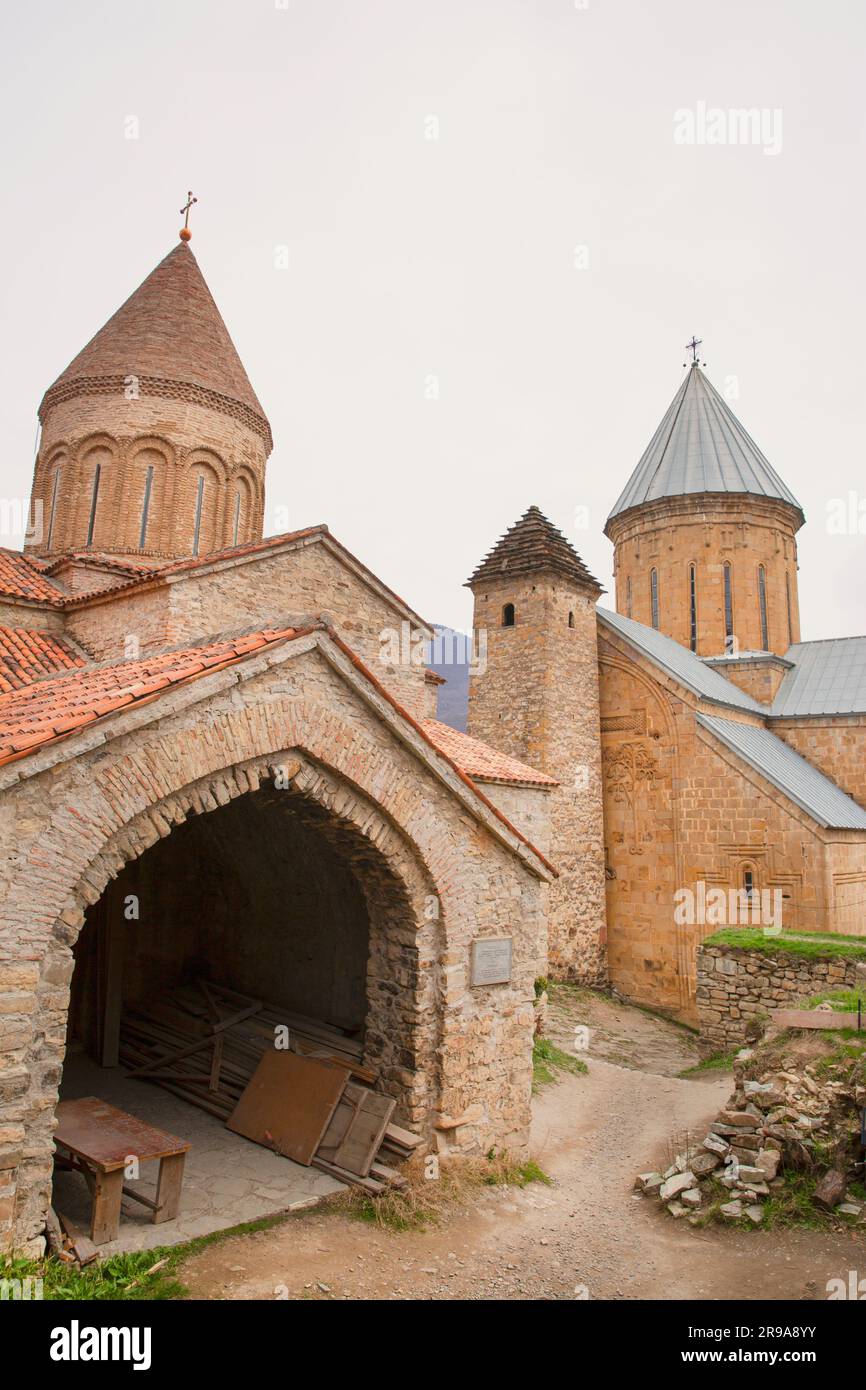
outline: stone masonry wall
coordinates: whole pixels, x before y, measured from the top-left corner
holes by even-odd
[[[606,982],[604,866],[597,646],[595,596],[559,576],[535,572],[500,580],[480,579],[475,585],[474,627],[487,633],[487,669],[471,674],[468,732],[557,779],[559,785],[550,792],[550,857],[560,874],[549,890],[549,964],[552,975],[594,985]],[[515,606],[515,625],[502,627],[502,611],[508,602]]]
[[[862,806],[866,807],[866,716],[861,715],[772,720],[772,731],[833,780]]]
[[[142,655],[194,639],[295,618],[329,616],[344,639],[415,718],[427,718],[429,706],[424,667],[409,660],[383,661],[390,648],[379,639],[383,629],[401,634],[402,613],[355,574],[320,539],[272,554],[268,553],[218,568],[190,571],[169,583],[134,590],[68,610],[67,632],[99,660],[123,659],[129,638],[136,638]]]
[[[767,1015],[776,1008],[796,1007],[811,996],[830,990],[851,988],[859,979],[857,963],[834,957],[807,959],[789,951],[769,952],[714,945],[700,945],[697,951],[697,1003],[701,1035],[723,1049],[739,1046],[763,1034]]]
[[[866,832],[823,830],[781,792],[696,725],[694,697],[661,676],[656,667],[603,626],[599,639],[607,868],[608,942],[611,982],[627,997],[656,1008],[673,1010],[687,1022],[697,1022],[695,960],[699,942],[726,922],[677,921],[673,894],[678,889],[716,888],[743,890],[746,871],[758,891],[780,892],[783,930],[862,932],[866,887]]]
[[[399,740],[385,723],[394,713],[327,639],[310,639],[200,679],[165,696],[158,706],[126,710],[110,721],[0,771],[0,834],[13,851],[0,870],[0,1246],[34,1247],[50,1194],[54,1111],[63,1061],[74,944],[89,906],[99,901],[109,881],[187,818],[204,814],[273,780],[273,766],[298,762],[292,787],[362,834],[402,887],[404,905],[382,922],[381,949],[371,962],[370,999],[375,1002],[389,1089],[400,1097],[400,1114],[437,1146],[482,1153],[494,1144],[525,1156],[528,1142],[534,985],[544,924],[542,881],[521,857],[528,853],[405,723]],[[513,936],[513,976],[507,984],[473,987],[470,980],[471,941],[478,936]]]
[[[768,649],[781,656],[799,637],[795,512],[788,505],[741,495],[668,498],[650,503],[614,519],[610,526],[615,546],[616,611],[646,625],[652,626],[651,570],[658,572],[659,629],[688,648],[690,644],[690,565],[696,565],[697,654],[715,656],[725,652],[725,613],[722,566],[731,564],[733,628],[740,652],[763,650],[758,591],[758,568],[764,566],[767,591]],[[787,610],[789,594],[791,607],[790,636]]]

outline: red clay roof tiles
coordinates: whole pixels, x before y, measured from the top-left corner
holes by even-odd
[[[64,597],[63,592],[45,576],[43,563],[35,558],[16,551],[0,548],[0,593],[14,597],[41,601],[56,602]]]
[[[0,764],[16,755],[79,728],[95,719],[222,665],[232,663],[252,651],[301,634],[299,629],[285,628],[220,640],[200,646],[106,666],[86,668],[70,675],[58,676],[0,696]]]
[[[508,782],[550,787],[558,785],[555,779],[493,748],[485,743],[436,720],[428,719],[421,722],[421,726],[435,746],[474,779],[498,782]]]
[[[26,687],[39,677],[59,671],[81,667],[86,664],[85,659],[67,644],[63,638],[49,632],[0,626],[0,693],[5,693]]]

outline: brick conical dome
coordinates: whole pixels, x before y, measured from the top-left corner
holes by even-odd
[[[267,419],[190,247],[186,242],[179,242],[69,364],[44,395],[39,412],[42,422],[51,406],[82,391],[90,395],[101,383],[108,390],[120,378],[137,377],[142,393],[164,395],[168,384],[186,385],[242,407],[255,418],[258,429],[270,434]]]
[[[33,514],[41,519],[29,550],[51,557],[83,552],[151,563],[211,552],[258,539],[262,535],[265,465],[273,444],[269,424],[189,245],[182,241],[163,259],[45,392],[39,411],[42,433],[33,486]]]

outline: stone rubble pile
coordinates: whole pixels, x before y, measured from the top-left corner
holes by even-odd
[[[784,1186],[791,1173],[813,1173],[818,1179],[812,1201],[823,1210],[866,1222],[866,1203],[848,1190],[851,1181],[864,1179],[864,1154],[859,1144],[860,1118],[866,1102],[866,1086],[830,1076],[817,1077],[815,1068],[790,1057],[755,1080],[743,1076],[756,1053],[747,1048],[734,1059],[735,1090],[703,1138],[688,1135],[670,1166],[663,1172],[638,1173],[634,1187],[647,1195],[657,1196],[674,1218],[686,1217],[695,1225],[712,1205],[727,1221],[746,1219],[759,1226],[764,1218],[763,1202]],[[729,1192],[728,1200],[719,1204],[719,1184]]]

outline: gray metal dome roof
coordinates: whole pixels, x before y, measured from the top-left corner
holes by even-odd
[[[607,521],[636,506],[662,498],[696,494],[740,493],[782,500],[797,509],[803,522],[803,509],[700,368],[694,362],[610,515]]]

